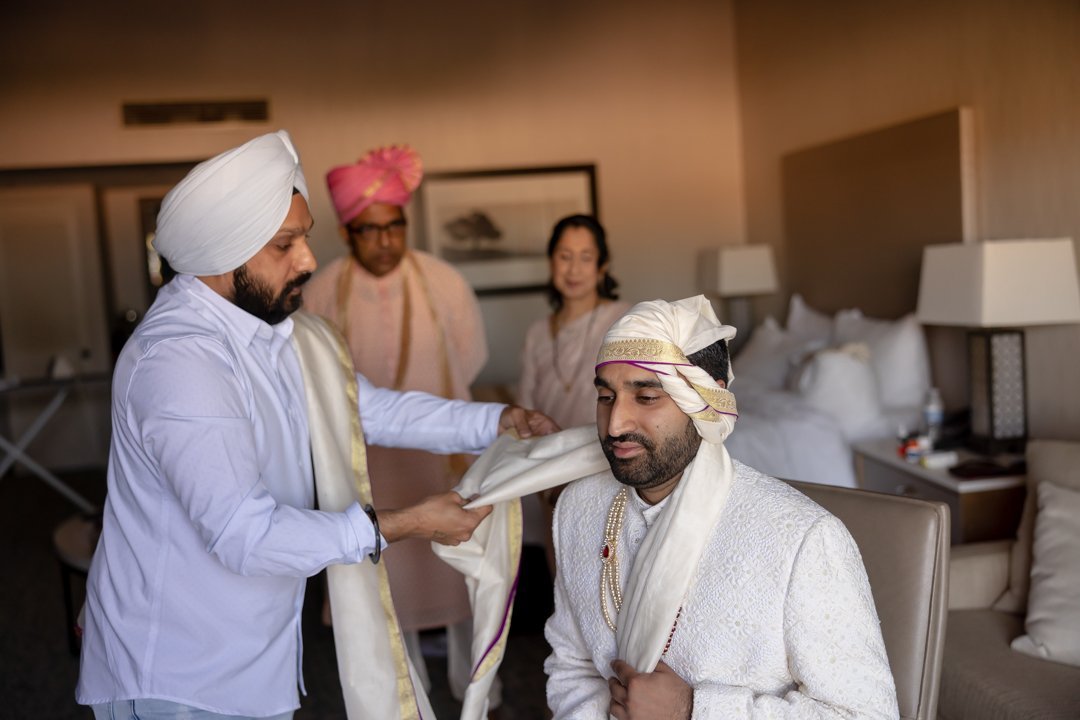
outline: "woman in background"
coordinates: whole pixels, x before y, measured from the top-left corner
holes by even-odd
[[[593,216],[573,215],[561,219],[554,227],[547,248],[551,276],[547,287],[552,314],[533,323],[527,331],[522,358],[522,371],[517,402],[544,412],[563,429],[596,422],[595,362],[604,336],[609,327],[630,308],[630,304],[617,301],[617,281],[609,274],[610,257],[604,229]],[[560,491],[560,487],[540,493],[540,503],[526,499],[524,506],[526,543],[545,544],[549,569],[554,574],[554,558],[551,542],[552,509]]]
[[[563,428],[595,423],[596,399],[594,364],[603,338],[609,326],[630,308],[629,304],[617,301],[617,282],[608,272],[610,258],[604,229],[593,216],[572,214],[555,224],[547,249],[551,276],[547,288],[553,312],[549,317],[538,320],[527,331],[522,359],[522,369],[518,403],[544,412]]]

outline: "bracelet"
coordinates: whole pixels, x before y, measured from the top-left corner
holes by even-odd
[[[371,522],[374,530],[374,536],[375,548],[373,552],[369,554],[369,557],[375,565],[380,561],[381,555],[381,548],[382,544],[378,521],[376,513],[372,505],[367,503],[363,508]]]

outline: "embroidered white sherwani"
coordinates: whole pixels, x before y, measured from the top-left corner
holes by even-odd
[[[737,462],[730,495],[686,595],[671,644],[662,660],[694,688],[693,719],[788,718],[898,718],[896,694],[869,585],[858,548],[841,522],[793,488]],[[571,484],[559,499],[553,527],[558,568],[554,612],[544,631],[554,651],[546,662],[548,702],[556,718],[608,718],[610,664],[616,657],[616,639],[602,616],[600,594],[601,550],[608,511],[621,486],[608,471]],[[651,508],[633,492],[626,508],[618,546],[623,591],[638,551],[653,521],[663,513],[670,497]]]

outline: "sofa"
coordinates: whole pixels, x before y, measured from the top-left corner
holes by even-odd
[[[1028,445],[1028,487],[1021,522],[1015,539],[953,546],[950,564],[950,592],[938,711],[939,720],[1080,719],[1080,486],[1080,442],[1032,441]]]

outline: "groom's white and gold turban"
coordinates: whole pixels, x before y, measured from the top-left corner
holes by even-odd
[[[294,187],[307,200],[308,191],[299,157],[288,133],[281,130],[259,137],[199,164],[165,196],[159,213],[153,247],[177,272],[200,276],[218,275],[232,271],[244,264],[269,242],[280,228],[290,210]]]
[[[691,363],[686,357],[719,341],[729,341],[735,334],[736,328],[720,323],[708,299],[699,295],[674,302],[657,300],[638,303],[608,330],[597,358],[597,369],[609,363],[627,363],[655,373],[666,391],[684,413],[691,417],[699,434],[708,442],[721,443],[732,431],[737,414],[735,396],[701,368]],[[725,385],[729,385],[734,378],[730,364]]]

